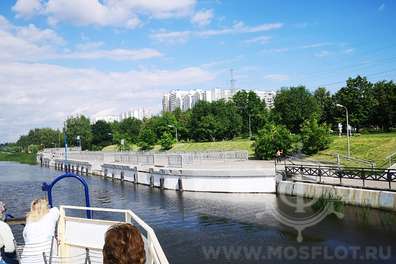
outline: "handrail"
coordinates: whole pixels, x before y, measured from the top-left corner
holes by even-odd
[[[285,165],[285,174],[288,176],[299,174],[303,176],[315,177],[319,177],[319,181],[320,183],[322,178],[338,178],[342,186],[342,179],[347,179],[362,180],[363,186],[365,188],[365,181],[387,182],[389,186],[389,189],[392,189],[392,183],[396,181],[396,169],[365,168],[351,167],[320,166],[306,165],[300,164],[302,165]]]
[[[396,169],[379,168],[363,167],[354,167],[350,166],[346,167],[346,166],[341,167],[335,166],[330,166],[322,165],[324,166],[320,166],[320,169],[329,169],[348,170],[357,170],[362,171],[360,170],[371,171],[389,171],[393,172],[394,170],[396,173]],[[292,167],[302,167],[319,168],[318,166],[314,165],[304,164],[294,164],[292,165],[287,165],[285,166]]]
[[[375,162],[371,160],[359,159],[360,158],[349,157],[345,155],[339,154],[334,154],[337,155],[341,156],[345,159],[354,161],[363,163],[368,164],[370,164],[372,166],[374,165],[375,167]]]
[[[90,207],[89,187],[88,186],[87,182],[81,176],[73,174],[74,173],[66,173],[57,177],[49,184],[48,185],[45,181],[42,185],[42,190],[47,192],[49,205],[52,207],[53,206],[52,197],[52,189],[56,183],[60,181],[65,178],[74,178],[78,180],[83,186],[84,189],[86,206]],[[87,218],[92,218],[91,211],[87,210],[86,212],[87,214]]]
[[[157,259],[159,260],[161,264],[169,264],[169,263],[165,254],[163,251],[161,246],[155,233],[153,229],[148,225],[138,216],[131,210],[127,209],[123,209],[101,208],[94,207],[72,206],[68,206],[62,205],[61,207],[60,205],[61,210],[67,209],[76,210],[87,210],[94,211],[111,212],[129,214],[133,220],[141,226],[147,233],[147,238],[152,244],[152,248],[156,254],[154,255],[157,255]]]
[[[395,157],[396,153],[395,151],[394,153],[393,153],[389,155],[385,158],[387,160],[393,158],[394,155]]]

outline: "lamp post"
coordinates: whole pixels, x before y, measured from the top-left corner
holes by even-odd
[[[168,125],[168,127],[176,128],[175,129],[176,142],[178,142],[178,134],[177,127],[174,125]]]
[[[347,153],[348,159],[350,156],[350,140],[349,123],[348,110],[345,106],[340,104],[336,104],[337,107],[341,107],[345,109],[346,113],[346,121],[347,125],[346,129],[347,133],[347,149],[348,147]]]
[[[81,138],[78,134],[77,136],[76,139],[78,142],[78,144],[81,152],[82,149],[81,146]]]
[[[66,122],[65,120],[64,125],[64,146],[65,152],[64,150],[65,162],[65,166],[67,165],[68,161],[68,154],[67,156],[68,152],[67,138],[66,127],[67,129]]]
[[[252,136],[251,121],[251,114],[249,114],[249,137],[251,140]]]
[[[121,139],[120,141],[121,145],[121,153],[124,149],[125,139]]]

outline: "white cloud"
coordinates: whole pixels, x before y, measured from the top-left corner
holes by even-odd
[[[88,50],[97,49],[103,46],[104,44],[105,43],[101,41],[98,41],[94,42],[86,42],[75,45],[78,50]]]
[[[6,18],[0,15],[0,30],[8,31],[12,29],[13,27]]]
[[[31,17],[40,13],[43,11],[43,4],[41,0],[18,0],[12,8],[13,11],[17,13],[17,16],[22,17]]]
[[[53,56],[54,58],[75,59],[90,59],[88,60],[97,59],[104,59],[120,61],[135,60],[140,60],[158,57],[161,57],[162,55],[159,51],[152,49],[145,48],[147,49],[139,49],[135,50],[131,49],[114,49],[108,50],[100,49],[87,51],[79,51],[61,54],[57,54]]]
[[[18,0],[13,7],[13,11],[20,17],[30,17],[34,15],[43,15],[47,17],[49,25],[55,25],[60,22],[69,22],[73,24],[80,25],[114,26],[128,28],[134,28],[140,26],[142,23],[139,17],[144,15],[153,18],[161,19],[166,18],[186,16],[191,15],[196,2],[195,0],[177,0],[169,1],[153,0],[149,1],[145,0],[124,0],[120,1],[116,0],[101,1],[97,0],[49,0],[45,1],[35,0]]]
[[[284,74],[268,74],[270,75],[266,75],[265,74],[264,79],[274,81],[284,81],[289,79],[289,76]]]
[[[58,59],[80,59],[84,60],[103,59],[122,61],[141,60],[150,58],[161,57],[162,55],[159,51],[152,49],[145,48],[141,49],[113,49],[107,50],[98,48],[104,44],[100,42],[92,43],[84,43],[77,46],[77,50],[73,51],[63,51],[58,48],[66,42],[56,32],[50,29],[38,29],[35,25],[31,24],[25,27],[14,26],[7,21],[4,17],[0,16],[0,59],[7,61],[40,61]]]
[[[59,45],[64,44],[64,42],[63,38],[59,36],[56,32],[50,29],[40,29],[35,26],[36,25],[31,24],[25,27],[21,27],[17,28],[16,32],[16,36],[25,40],[31,43],[47,45]]]
[[[220,29],[210,30],[200,31],[196,33],[199,36],[206,37],[220,35],[230,34],[247,33],[251,33],[267,31],[280,28],[284,26],[283,25],[282,23],[274,23],[262,24],[254,26],[246,26],[243,22],[239,21],[239,22],[234,23],[232,27]]]
[[[254,43],[265,44],[269,43],[272,38],[269,36],[261,36],[257,37],[245,40],[244,42],[247,43]]]
[[[76,69],[46,64],[28,63],[9,63],[2,61],[0,65],[0,102],[1,114],[3,119],[0,123],[0,142],[16,140],[18,136],[31,128],[48,126],[53,127],[59,127],[68,115],[79,113],[92,116],[104,109],[115,109],[115,112],[121,112],[135,105],[160,108],[161,96],[165,90],[195,85],[201,85],[206,82],[211,81],[215,78],[214,74],[199,67],[190,67],[173,70],[133,70],[125,72],[106,72],[90,69]]]
[[[25,27],[14,26],[7,20],[4,17],[0,16],[0,60],[14,61],[21,60],[30,61],[39,58],[45,57],[53,53],[53,46],[61,44],[65,41],[61,37],[56,34],[56,32],[50,29],[40,29],[32,25]]]
[[[329,51],[325,50],[321,50],[321,51],[315,54],[315,56],[321,58],[329,56],[331,53]]]
[[[201,10],[195,13],[191,19],[191,22],[196,25],[201,27],[206,26],[210,24],[212,19],[213,19],[213,10],[209,9],[205,10]]]
[[[191,37],[209,37],[221,35],[234,34],[251,33],[262,32],[282,28],[284,24],[280,23],[276,23],[262,24],[254,26],[248,26],[243,23],[239,21],[234,23],[231,27],[227,27],[218,29],[212,29],[193,31],[170,31],[162,30],[154,32],[150,35],[151,38],[160,42],[166,42],[175,43],[175,36],[180,36],[183,40],[183,42],[187,41]]]
[[[380,12],[384,10],[385,6],[385,4],[383,3],[378,7],[378,11],[380,11]]]
[[[299,48],[303,49],[307,49],[316,48],[327,46],[333,45],[332,43],[326,42],[322,42],[320,43],[316,43],[304,45]]]
[[[243,25],[242,26],[242,32],[260,32],[267,31],[275,29],[278,29],[284,26],[283,25],[282,23],[269,23],[267,24],[262,24],[257,26],[251,27],[247,27]]]
[[[192,33],[191,31],[179,31],[171,32],[163,30],[160,30],[156,32],[151,34],[150,37],[154,39],[159,42],[165,42],[173,44],[174,43],[184,43],[188,40]]]
[[[353,48],[350,48],[343,50],[343,53],[348,54],[350,54],[354,52],[356,50]]]
[[[271,49],[265,49],[260,52],[262,53],[284,53],[289,51],[291,49],[287,48],[275,48]]]

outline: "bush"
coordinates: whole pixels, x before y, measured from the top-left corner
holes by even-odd
[[[326,124],[320,125],[315,117],[311,117],[311,119],[304,122],[303,126],[301,130],[302,152],[306,154],[311,155],[316,153],[329,147],[331,140],[330,128]]]
[[[139,146],[141,150],[149,150],[153,148],[153,147],[156,143],[156,136],[154,132],[149,128],[145,127],[140,132],[139,137],[139,141],[138,146]]]
[[[260,130],[253,144],[254,149],[255,153],[255,157],[258,159],[265,159],[267,160],[275,158],[276,154],[278,150],[283,150],[283,154],[288,154],[292,152],[293,136],[290,132],[285,126],[272,124],[268,124],[261,130]]]
[[[167,150],[171,149],[175,141],[170,133],[166,132],[164,132],[160,140],[161,148],[163,150]]]

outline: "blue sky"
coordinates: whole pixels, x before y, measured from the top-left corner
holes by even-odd
[[[64,119],[71,114],[85,114],[91,117],[117,113],[138,107],[146,107],[155,111],[160,109],[161,95],[171,89],[206,89],[229,86],[229,69],[234,68],[236,86],[247,89],[276,90],[283,86],[304,85],[313,90],[319,86],[325,86],[333,92],[342,87],[346,79],[357,74],[367,75],[370,80],[395,79],[396,37],[395,1],[358,0],[340,1],[263,1],[127,0],[20,0],[16,1],[2,0],[0,4],[0,91],[2,95],[0,105],[3,110],[0,116],[0,142],[13,140],[33,127],[60,127]]]

